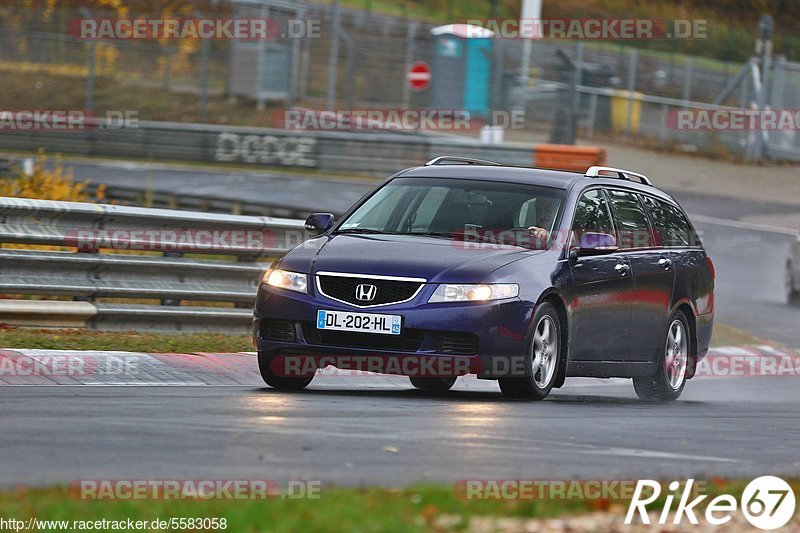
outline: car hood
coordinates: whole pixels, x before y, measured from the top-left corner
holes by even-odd
[[[401,235],[334,235],[314,238],[289,251],[280,261],[280,268],[303,273],[314,273],[323,271],[424,278],[430,282],[469,283],[482,282],[495,270],[512,262],[542,252],[514,246],[467,243],[461,241],[432,237]]]

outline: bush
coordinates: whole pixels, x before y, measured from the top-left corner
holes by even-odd
[[[71,170],[65,168],[60,157],[56,157],[55,161],[48,169],[47,159],[43,151],[40,151],[35,160],[32,174],[26,175],[21,168],[15,168],[9,176],[0,178],[0,196],[23,198],[70,201],[100,201],[104,199],[104,188],[100,185],[93,199],[86,191],[89,182],[75,182]]]

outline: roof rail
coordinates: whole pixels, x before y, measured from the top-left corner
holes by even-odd
[[[628,180],[631,181],[631,177],[638,178],[642,184],[653,186],[652,182],[643,174],[638,173],[623,169],[603,166],[592,166],[586,171],[585,176],[594,178],[601,177],[605,177]],[[606,176],[600,173],[603,172],[609,172],[617,174],[616,176]]]
[[[485,160],[456,156],[438,156],[424,164],[427,166],[433,166],[451,164],[481,165],[486,166],[500,166],[500,164],[495,162]]]

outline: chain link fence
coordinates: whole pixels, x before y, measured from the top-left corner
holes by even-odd
[[[367,11],[327,5],[268,1],[240,0],[221,4],[215,13],[193,13],[194,17],[268,18],[278,21],[283,31],[267,42],[224,40],[80,40],[66,31],[71,21],[82,18],[117,18],[114,12],[59,9],[48,11],[5,8],[0,24],[0,70],[7,76],[37,73],[85,81],[86,108],[94,107],[95,79],[104,81],[104,106],[118,109],[135,109],[138,87],[195,98],[195,110],[182,120],[236,122],[236,117],[208,117],[208,98],[214,97],[265,112],[291,106],[344,109],[426,109],[431,102],[430,90],[414,92],[406,84],[406,73],[412,61],[432,62],[438,41],[431,31],[435,24]],[[581,64],[577,101],[579,134],[589,138],[623,136],[649,140],[656,144],[677,144],[701,151],[742,150],[748,145],[747,133],[672,131],[664,119],[674,109],[706,109],[740,73],[740,64],[680,54],[681,41],[675,40],[674,52],[642,50],[609,41],[534,40],[527,86],[522,72],[523,42],[517,39],[494,39],[491,63],[490,101],[492,110],[525,109],[525,127],[545,133],[558,124],[554,108],[572,76],[557,53],[557,49]],[[800,65],[779,59],[771,75],[770,103],[773,107],[796,108],[800,85]],[[749,108],[756,95],[751,79],[745,77],[722,103],[729,107]],[[800,148],[793,130],[772,135],[768,145],[794,153]],[[306,31],[301,35],[286,35],[292,20],[304,20]],[[446,72],[433,72],[433,77],[450,75]],[[53,106],[43,100],[40,107]]]

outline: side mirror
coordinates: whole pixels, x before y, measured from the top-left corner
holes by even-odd
[[[615,236],[611,234],[598,232],[584,232],[581,237],[579,245],[574,247],[570,251],[570,257],[575,258],[582,256],[590,256],[608,254],[618,251],[618,244]]]
[[[305,229],[314,234],[319,235],[325,232],[332,227],[334,220],[334,215],[329,213],[312,213],[306,220],[305,225]]]

